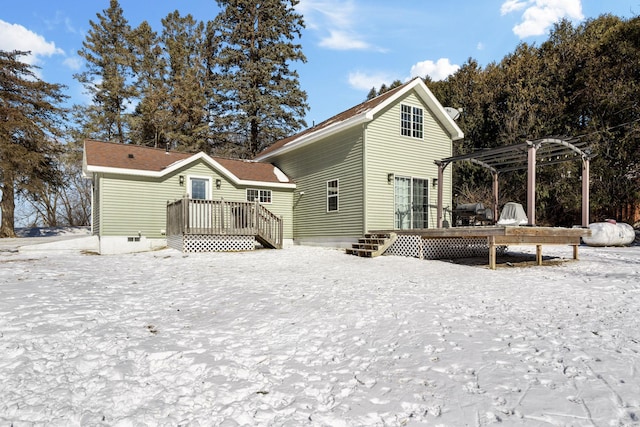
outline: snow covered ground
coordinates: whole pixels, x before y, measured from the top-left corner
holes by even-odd
[[[185,425],[196,426],[482,426],[491,424],[539,426],[640,426],[640,246],[628,248],[580,248],[581,259],[537,267],[502,266],[493,272],[482,266],[394,257],[363,259],[345,255],[342,251],[308,247],[238,253],[184,254],[171,250],[131,255],[102,256],[62,253],[28,253],[0,252],[0,426],[100,426]],[[570,247],[544,247],[545,255],[571,257]],[[531,254],[534,248],[518,247],[510,250]]]

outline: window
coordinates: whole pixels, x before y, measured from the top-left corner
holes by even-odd
[[[210,178],[200,178],[190,177],[190,198],[194,199],[204,200],[209,199]]]
[[[334,211],[338,211],[339,205],[339,180],[332,180],[327,182],[327,211],[330,212]]]
[[[246,189],[246,201],[259,201],[259,203],[268,204],[272,203],[272,191],[270,190]]]
[[[414,107],[402,104],[401,107],[401,135],[422,139],[423,137],[423,109],[418,107]]]

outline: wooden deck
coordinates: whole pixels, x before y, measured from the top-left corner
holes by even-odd
[[[222,200],[196,200],[186,198],[167,203],[167,237],[199,236],[204,239],[208,236],[252,236],[265,247],[280,249],[283,244],[283,218],[276,215],[257,202],[234,202]]]
[[[573,247],[573,258],[578,260],[578,250],[582,236],[591,236],[591,230],[586,228],[541,227],[519,226],[475,226],[473,227],[461,227],[405,230],[382,230],[372,231],[372,233],[388,233],[392,232],[398,235],[416,235],[425,240],[432,239],[453,239],[476,238],[486,238],[489,249],[489,269],[496,269],[496,247],[507,245],[536,245],[536,265],[542,265],[542,245],[567,245]]]

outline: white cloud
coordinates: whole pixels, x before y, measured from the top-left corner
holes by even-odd
[[[522,17],[522,22],[513,28],[513,32],[521,38],[542,35],[546,33],[553,24],[564,18],[568,18],[574,20],[583,20],[582,7],[581,0],[508,0],[501,6],[501,14],[506,14],[524,9]]]
[[[419,62],[412,66],[410,72],[411,78],[428,76],[435,81],[442,80],[454,73],[461,67],[455,64],[451,64],[449,58],[440,58],[435,62],[431,60],[427,60]]]
[[[319,46],[335,50],[365,50],[371,47],[368,43],[358,39],[358,35],[338,30],[330,30],[330,35],[324,38],[320,41]]]
[[[368,74],[363,72],[358,71],[350,73],[348,79],[350,86],[356,89],[361,90],[369,90],[372,88],[379,88],[383,84],[388,84],[396,79],[389,74],[381,72]]]
[[[502,4],[501,9],[501,15],[504,15],[521,10],[525,8],[527,4],[527,1],[517,0],[507,0]]]
[[[366,37],[357,31],[357,17],[361,15],[358,10],[353,0],[301,0],[295,9],[303,15],[307,29],[315,31],[319,33],[321,38],[319,45],[325,48],[336,50],[380,50],[366,41]]]
[[[67,58],[63,61],[64,65],[68,67],[70,69],[75,71],[79,70],[82,66],[83,62],[81,58],[77,56],[72,56],[74,57],[69,57]]]
[[[44,56],[48,57],[53,55],[64,54],[63,50],[56,47],[54,42],[47,42],[44,37],[29,30],[23,26],[18,24],[13,24],[0,20],[0,50],[11,51],[15,50],[24,51],[31,51],[32,55],[21,58],[25,63],[32,64],[38,63],[38,57]]]

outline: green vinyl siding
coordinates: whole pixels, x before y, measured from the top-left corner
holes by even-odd
[[[362,128],[358,126],[317,142],[276,157],[274,163],[296,182],[297,187],[293,201],[294,223],[294,238],[337,237],[354,237],[361,236],[363,232],[363,196],[364,190],[362,166]],[[337,211],[327,212],[327,181],[339,180],[339,207]]]
[[[368,124],[366,132],[365,152],[366,158],[366,194],[367,230],[394,229],[394,184],[393,179],[389,183],[389,175],[420,178],[429,180],[429,203],[428,218],[430,227],[436,227],[437,189],[432,184],[439,172],[435,161],[452,155],[451,138],[434,117],[432,113],[414,93],[409,93],[405,98],[379,113],[373,121]],[[423,139],[401,135],[401,104],[423,108]],[[448,205],[446,201],[451,200],[451,168],[445,169],[443,193],[446,209]]]
[[[92,213],[91,224],[92,226],[91,231],[93,235],[100,235],[100,201],[99,183],[95,174],[92,180]]]
[[[204,162],[201,161],[166,176],[156,178],[127,175],[105,174],[99,175],[99,202],[100,234],[104,236],[135,236],[139,233],[146,237],[155,238],[163,237],[162,232],[166,227],[166,202],[183,198],[188,193],[189,177],[211,177],[212,193],[212,200],[246,201],[246,186],[236,186]],[[292,210],[293,190],[267,187],[272,190],[272,203],[264,206],[275,214],[283,217],[284,227],[284,238],[293,238],[293,215]],[[184,185],[180,185],[179,176],[185,176]],[[221,181],[220,189],[215,188],[217,178]],[[256,188],[252,185],[248,188]]]

